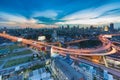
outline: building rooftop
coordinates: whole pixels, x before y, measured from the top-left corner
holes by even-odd
[[[56,58],[55,58],[54,62],[55,64],[63,73],[64,74],[68,77],[69,80],[79,80],[84,77],[83,76],[83,75],[74,70],[69,64],[65,62],[62,58],[58,57]]]
[[[29,80],[42,80],[40,79],[45,80],[52,80],[51,75],[49,72],[47,72],[45,68],[41,68],[36,70],[35,70],[30,73],[29,76]]]
[[[14,76],[7,79],[9,80],[24,80],[23,76],[21,75],[17,76]]]

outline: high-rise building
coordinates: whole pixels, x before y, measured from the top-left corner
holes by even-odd
[[[109,29],[108,25],[107,27],[106,25],[104,28],[104,31],[108,31]]]
[[[52,35],[52,41],[55,42],[59,39],[57,37],[57,33],[54,29],[54,31]]]
[[[67,29],[71,28],[69,27],[71,26],[67,25]]]
[[[114,24],[112,23],[110,23],[110,31],[113,31],[114,29]]]
[[[64,27],[62,24],[62,29],[63,31]]]
[[[92,25],[91,24],[90,29],[94,29],[94,26]]]

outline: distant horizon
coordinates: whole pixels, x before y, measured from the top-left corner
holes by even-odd
[[[34,29],[35,28],[40,28],[45,26],[43,25],[51,25],[68,24],[79,24],[94,25],[98,25],[112,23],[110,22],[120,24],[120,0],[83,0],[46,0],[14,0],[8,1],[10,0],[1,0],[0,3],[0,26],[5,25],[8,27],[11,26],[18,26],[23,27],[27,25],[30,26],[32,25]]]
[[[108,26],[109,28],[110,23],[108,24],[104,24],[96,25],[84,24],[64,24],[50,25],[45,25],[43,26],[42,24],[42,27],[37,27],[29,26],[31,25],[24,27],[26,26],[22,27],[24,26],[20,27],[22,26],[8,26],[10,27],[6,26],[0,26],[0,30],[1,29],[5,27],[9,29],[18,29],[31,28],[35,29],[46,28],[56,28],[63,27],[61,26],[67,27],[67,25],[69,25],[71,27],[77,26],[75,27],[80,26],[78,27],[83,28],[84,26],[84,28],[92,26],[95,27],[103,27]],[[120,28],[120,24],[118,23],[114,23],[113,22],[114,26],[115,29]]]

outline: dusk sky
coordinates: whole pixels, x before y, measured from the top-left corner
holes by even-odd
[[[120,0],[0,0],[0,26],[16,26],[31,25],[35,27],[40,27],[40,25],[45,24],[88,24],[92,25],[107,24],[111,22],[115,23],[119,23],[120,21]]]

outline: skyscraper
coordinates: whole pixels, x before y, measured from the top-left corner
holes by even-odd
[[[112,31],[114,30],[114,24],[112,23],[110,23],[110,29],[109,27],[110,31]]]
[[[71,26],[67,25],[67,29],[71,28],[69,27]]]
[[[57,37],[57,33],[54,29],[54,31],[52,35],[52,41],[55,42],[59,39]]]
[[[106,25],[104,28],[104,31],[108,31],[109,29],[108,25],[107,27]]]

